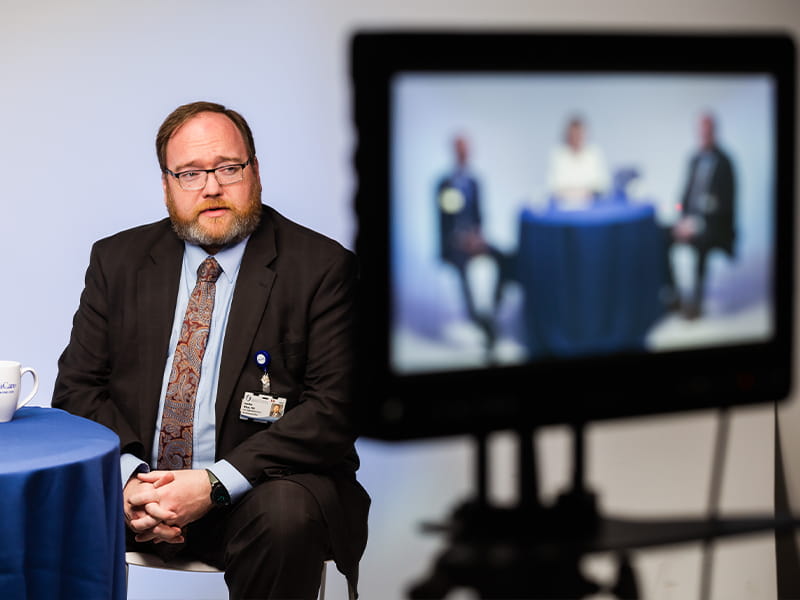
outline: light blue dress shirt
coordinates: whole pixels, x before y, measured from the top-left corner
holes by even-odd
[[[215,446],[216,426],[215,405],[223,343],[238,272],[247,242],[246,238],[235,246],[221,250],[214,257],[223,270],[216,283],[215,300],[206,348],[201,367],[201,374],[195,402],[192,469],[210,469],[226,488],[234,502],[251,488],[249,481],[226,460],[215,461]],[[124,486],[131,474],[156,468],[159,445],[159,435],[167,385],[170,377],[174,356],[190,295],[195,286],[198,266],[209,256],[201,247],[186,243],[178,293],[169,346],[169,353],[164,370],[155,435],[152,444],[152,461],[149,466],[135,456],[128,454],[122,456],[122,477]]]

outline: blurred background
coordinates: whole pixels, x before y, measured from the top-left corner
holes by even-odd
[[[154,145],[155,132],[165,116],[179,104],[200,99],[220,102],[244,114],[254,131],[266,202],[295,220],[353,247],[354,137],[348,69],[348,42],[357,28],[505,27],[554,29],[710,31],[781,31],[800,35],[800,4],[795,0],[605,0],[589,3],[579,0],[382,0],[240,0],[226,3],[201,0],[142,0],[130,2],[95,0],[0,2],[0,70],[1,75],[0,158],[4,196],[0,252],[4,264],[0,302],[0,357],[37,368],[43,382],[35,403],[49,405],[58,356],[67,341],[92,242],[111,233],[165,217]],[[443,519],[471,490],[472,445],[466,437],[442,440],[393,444],[361,439],[361,481],[373,497],[369,544],[361,565],[361,598],[396,600],[426,572],[445,540],[420,533],[420,521]],[[588,429],[588,476],[604,512],[630,516],[703,516],[706,509],[716,414],[705,413],[602,423]],[[722,492],[722,512],[773,510],[775,412],[769,407],[734,411]],[[713,599],[775,598],[777,594],[775,544],[771,533],[724,540],[714,546]],[[633,559],[645,597],[666,600],[698,597],[702,546],[687,544],[635,553]],[[226,598],[221,576],[169,574],[131,570],[131,599]],[[542,492],[549,499],[565,485],[569,474],[568,435],[562,428],[547,428],[538,437]],[[491,438],[492,496],[499,503],[514,501],[516,451],[512,436],[500,431]],[[780,423],[790,496],[800,508],[800,413],[794,398],[781,409]],[[613,562],[603,555],[587,558],[585,571],[603,581],[613,578]],[[328,599],[345,598],[345,579],[329,568]],[[456,591],[447,598],[471,598],[469,591]],[[559,398],[539,398],[531,387],[536,402],[559,402]]]

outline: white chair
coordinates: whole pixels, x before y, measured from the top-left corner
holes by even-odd
[[[177,558],[172,559],[168,562],[164,562],[159,556],[153,554],[136,552],[126,552],[125,558],[126,562],[126,584],[128,576],[128,568],[130,565],[167,570],[212,573],[222,573],[222,571],[202,561]],[[329,561],[325,561],[322,566],[321,583],[318,598],[318,600],[325,600],[327,565]],[[355,600],[355,592],[348,581],[348,600]]]

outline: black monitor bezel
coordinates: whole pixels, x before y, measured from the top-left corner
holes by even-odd
[[[351,45],[351,70],[357,143],[355,162],[358,182],[355,206],[358,224],[356,248],[362,267],[354,347],[356,363],[354,390],[361,434],[382,439],[407,439],[523,428],[776,401],[787,398],[791,385],[793,318],[794,211],[795,51],[791,37],[783,33],[559,32],[441,32],[373,31],[355,33]],[[631,354],[564,360],[544,360],[535,363],[447,373],[395,375],[389,365],[390,273],[389,235],[391,78],[398,72],[430,72],[767,73],[776,78],[776,179],[775,336],[768,342],[650,354]]]

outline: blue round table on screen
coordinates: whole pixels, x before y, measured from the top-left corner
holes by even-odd
[[[119,439],[112,431],[96,423],[53,408],[26,407],[17,411],[12,421],[0,425],[0,540],[0,598],[110,600],[125,599],[125,543],[119,458]]]
[[[666,281],[666,234],[657,224],[653,206],[648,204],[609,203],[578,211],[549,210],[538,214],[526,209],[521,212],[517,274],[524,293],[524,317],[529,358],[579,356],[643,350],[647,333],[664,313],[664,305],[661,299]]]

